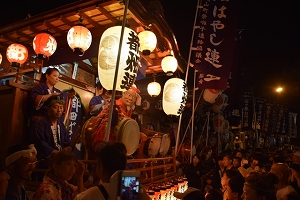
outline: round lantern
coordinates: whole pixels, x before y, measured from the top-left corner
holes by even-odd
[[[155,34],[152,32],[148,30],[147,30],[140,32],[138,35],[140,43],[140,50],[144,56],[145,55],[148,56],[155,48],[157,43],[157,39]]]
[[[0,65],[2,62],[2,54],[0,52]]]
[[[40,33],[36,35],[33,41],[33,48],[39,59],[46,59],[52,55],[56,50],[57,46],[57,43],[54,37],[48,33]]]
[[[73,26],[68,32],[67,36],[67,40],[68,44],[73,51],[80,56],[83,56],[84,52],[90,47],[92,41],[92,37],[91,33],[85,26],[80,24],[80,25]]]
[[[217,97],[219,98],[217,98],[215,103],[213,105],[213,110],[215,113],[219,113],[224,110],[224,109],[228,104],[227,105],[228,100],[228,96],[226,94],[222,93],[222,94]]]
[[[184,110],[187,98],[187,86],[184,80],[177,78],[171,78],[165,83],[163,93],[163,108],[164,112],[168,115],[174,115],[179,116],[182,112]]]
[[[162,60],[161,64],[162,70],[167,74],[165,75],[172,76],[175,71],[176,71],[178,64],[177,60],[174,56],[170,55],[165,57]]]
[[[150,96],[155,97],[159,95],[161,91],[161,87],[159,83],[154,81],[154,82],[149,83],[147,87],[147,90]]]
[[[220,114],[216,114],[215,116],[214,114],[213,121],[213,126],[216,133],[222,133],[224,128],[224,117]]]
[[[228,120],[224,120],[223,127],[223,134],[225,134],[229,133],[230,125],[229,126],[229,121]]]
[[[28,51],[26,47],[20,44],[16,43],[9,45],[6,51],[6,56],[8,60],[14,68],[15,67],[19,67],[24,63],[25,63],[28,57]]]
[[[212,104],[214,104],[216,102],[216,98],[220,95],[221,91],[222,90],[212,89],[205,89],[203,95],[204,100]]]
[[[138,68],[139,56],[139,40],[137,35],[134,31],[129,28],[125,27],[124,30],[124,34],[122,44],[122,49],[119,50],[119,45],[121,29],[121,26],[115,26],[109,28],[103,33],[99,43],[98,60],[98,75],[102,86],[107,90],[112,90],[115,76],[115,72],[118,54],[120,50],[120,57],[119,64],[116,87],[116,91],[124,91],[128,90],[135,81],[137,76]]]

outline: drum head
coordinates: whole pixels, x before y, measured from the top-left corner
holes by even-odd
[[[160,137],[156,135],[153,136],[153,137],[147,140],[145,146],[145,150],[144,152],[148,154],[149,157],[154,157],[158,154],[161,144],[161,137]]]
[[[140,138],[140,134],[139,127],[138,123],[134,120],[130,118],[126,118],[126,119],[119,122],[118,124],[117,135],[118,140],[124,143],[126,147],[127,151],[127,155],[131,155],[135,152],[138,147]]]
[[[162,140],[161,145],[159,151],[159,153],[163,156],[164,156],[168,153],[170,146],[170,138],[168,134],[164,134],[162,137]]]

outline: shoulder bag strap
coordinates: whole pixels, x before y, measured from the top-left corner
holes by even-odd
[[[98,187],[102,193],[102,194],[106,200],[108,200],[108,194],[106,190],[103,185],[98,185]]]

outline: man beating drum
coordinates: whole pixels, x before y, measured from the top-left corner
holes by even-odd
[[[109,141],[113,141],[120,140],[126,145],[127,151],[129,155],[133,153],[136,149],[138,144],[136,144],[136,140],[139,144],[139,140],[146,141],[148,137],[143,133],[139,132],[139,128],[137,124],[131,117],[133,111],[136,105],[141,105],[141,98],[139,94],[140,90],[134,86],[133,86],[125,92],[123,92],[122,97],[115,101],[115,106],[114,110],[111,124],[111,128],[109,136]],[[96,150],[98,144],[104,141],[108,120],[110,105],[110,103],[97,117],[100,121],[99,125],[95,130],[92,135],[92,145],[94,150]]]

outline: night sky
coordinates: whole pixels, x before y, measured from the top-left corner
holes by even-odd
[[[300,83],[300,38],[299,40],[300,31],[299,12],[296,5],[277,0],[240,0],[241,10],[238,27],[239,37],[239,51],[236,57],[238,60],[238,68],[240,73],[239,82],[240,89],[252,92],[257,96],[276,101],[281,104],[289,106],[289,109],[295,112],[300,112],[300,103],[298,106],[298,100],[300,100],[300,91],[299,87]],[[163,6],[166,20],[172,29],[177,39],[182,56],[187,59],[188,57],[196,9],[197,0],[160,0]],[[73,2],[74,0],[53,1],[48,0],[44,1],[32,0],[20,1],[18,0],[6,1],[5,6],[1,6],[0,19],[0,27],[7,25],[26,18],[28,13],[34,15],[59,6]],[[274,94],[273,89],[279,85],[283,86],[285,90],[280,96]]]

